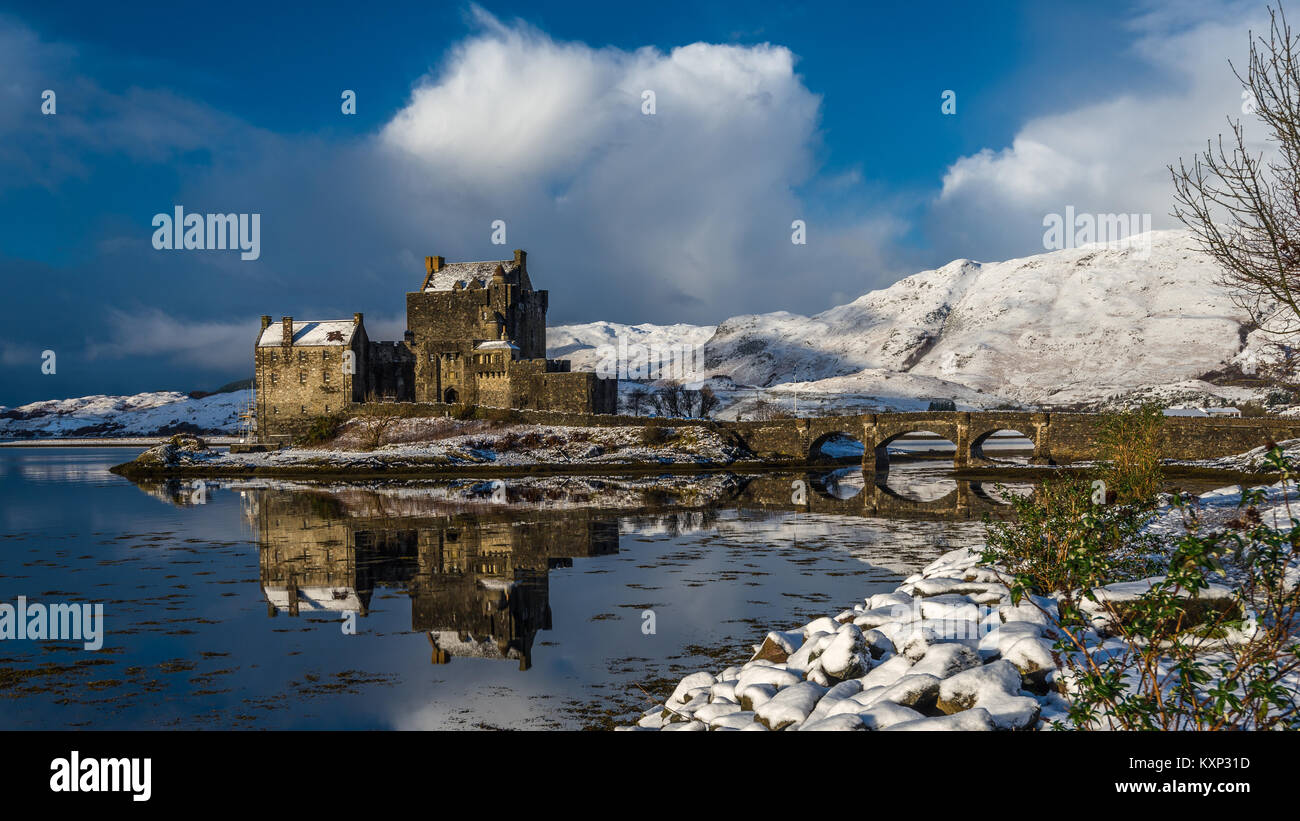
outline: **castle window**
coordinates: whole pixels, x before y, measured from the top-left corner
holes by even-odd
[[[329,370],[324,370],[322,376],[323,374],[323,383],[328,385],[330,380],[329,377]]]
[[[306,352],[302,351],[298,351],[298,362],[306,362]]]
[[[303,405],[301,407],[301,413],[306,414],[307,412],[307,406]]]
[[[273,406],[273,414],[278,414],[278,406]]]
[[[307,375],[305,370],[300,372],[300,384],[306,384],[307,380]]]
[[[274,385],[278,384],[278,375],[275,373],[271,373],[271,383],[274,387]]]

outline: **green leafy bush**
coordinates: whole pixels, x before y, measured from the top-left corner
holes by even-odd
[[[1015,517],[1006,522],[989,523],[983,559],[1005,568],[1013,577],[1012,592],[1017,598],[1025,593],[1048,594],[1069,591],[1078,587],[1135,577],[1150,567],[1144,556],[1154,547],[1154,540],[1140,533],[1146,518],[1138,509],[1126,505],[1106,504],[1099,488],[1083,476],[1068,476],[1043,482],[1030,497],[1011,497]]]

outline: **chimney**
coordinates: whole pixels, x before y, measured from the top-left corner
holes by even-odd
[[[272,321],[272,317],[269,315],[261,315],[261,330],[264,331],[268,328]]]
[[[523,270],[526,270],[526,251],[517,248],[514,252],[514,257],[516,266]]]
[[[282,325],[282,347],[292,347],[293,341],[293,318],[290,316],[286,316],[281,319]]]
[[[440,256],[428,256],[426,259],[426,271],[430,274],[438,272],[442,268],[445,263],[444,257]]]
[[[354,315],[354,326],[358,326],[362,325],[363,321],[363,312],[355,312]]]

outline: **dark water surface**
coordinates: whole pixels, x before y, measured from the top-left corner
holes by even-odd
[[[0,640],[0,728],[575,728],[612,726],[665,697],[684,673],[742,663],[767,629],[794,627],[883,591],[945,551],[979,540],[982,511],[999,507],[999,491],[948,479],[937,467],[892,471],[886,487],[864,486],[860,470],[824,476],[711,476],[692,479],[559,478],[494,482],[316,484],[260,481],[137,486],[106,471],[139,451],[124,448],[4,448],[0,450],[0,603],[103,603],[105,628],[103,649],[88,652],[76,641]]]

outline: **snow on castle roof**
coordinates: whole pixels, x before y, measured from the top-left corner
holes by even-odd
[[[496,268],[500,265],[509,281],[518,275],[518,266],[516,260],[511,260],[447,263],[437,270],[430,273],[423,289],[425,292],[436,291],[451,291],[457,283],[466,288],[475,280],[482,288],[490,285],[491,279]]]
[[[357,325],[353,319],[346,320],[302,321],[293,321],[293,345],[298,346],[349,346]],[[276,347],[282,344],[282,323],[272,323],[262,333],[257,343],[257,347]]]

